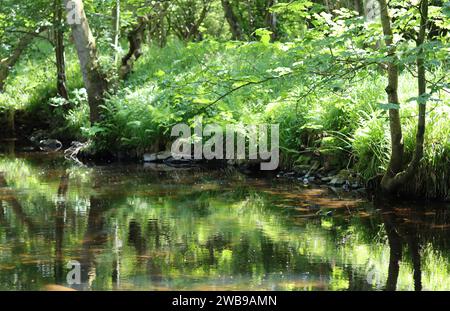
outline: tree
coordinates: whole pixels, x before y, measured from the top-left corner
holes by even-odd
[[[276,0],[267,0],[266,9],[266,26],[271,32],[271,37],[272,41],[275,41],[278,37],[278,28],[277,26],[278,22],[276,13],[271,10],[271,8],[277,4],[279,2]]]
[[[255,33],[259,28],[264,28],[272,32],[271,37],[272,41],[277,39],[279,36],[277,13],[271,9],[278,4],[279,0],[247,0],[243,1],[229,0],[221,0],[225,17],[229,25],[233,40],[242,40],[244,36],[248,38],[256,38]]]
[[[104,98],[105,94],[108,89],[108,81],[106,76],[102,71],[98,56],[96,41],[91,31],[84,9],[84,5],[82,0],[64,0],[64,4],[67,10],[68,16],[68,22],[71,26],[73,39],[77,52],[83,78],[85,86],[87,91],[90,110],[90,120],[92,124],[99,121],[100,115],[99,108],[104,102]]]
[[[206,18],[211,8],[211,1],[207,0],[173,0],[173,14],[168,15],[172,22],[172,27],[177,36],[181,39],[186,41],[199,40],[201,39],[200,27]]]
[[[0,60],[0,92],[3,92],[5,84],[5,82],[9,75],[11,70],[19,60],[22,55],[26,49],[31,43],[35,39],[35,35],[42,32],[45,29],[41,28],[34,33],[27,33],[22,36],[10,56],[4,59]]]
[[[400,105],[398,93],[399,65],[399,61],[393,39],[393,32],[388,7],[386,0],[379,0],[381,21],[386,45],[388,49],[388,61],[387,65],[388,83],[386,90],[390,107],[389,112],[389,120],[391,139],[391,152],[389,164],[386,172],[382,179],[381,186],[384,192],[392,194],[396,192],[406,181],[413,177],[423,156],[425,125],[427,88],[426,84],[424,54],[423,45],[425,41],[428,22],[428,0],[421,0],[418,7],[420,15],[420,27],[416,42],[417,46],[418,92],[418,120],[415,150],[411,160],[408,165],[404,168],[404,149],[402,129],[400,114]]]
[[[32,2],[28,2],[8,0],[3,0],[0,9],[0,92],[4,92],[5,83],[13,68],[19,61],[33,41],[37,38],[49,40],[42,35],[49,27],[50,21],[48,17],[50,15],[48,10],[49,4],[49,0],[37,0]]]
[[[69,97],[67,87],[65,56],[64,33],[62,18],[63,18],[63,11],[62,4],[60,0],[54,0],[54,14],[53,27],[55,51],[56,62],[57,72],[57,89],[58,95],[66,100],[69,100]]]
[[[116,0],[115,4],[112,9],[112,17],[113,35],[114,55],[114,64],[117,65],[119,58],[119,49],[120,29],[120,15],[121,11],[120,0]]]
[[[230,30],[232,34],[232,39],[235,40],[242,40],[242,29],[237,17],[229,0],[221,0],[222,6],[224,11],[225,17],[230,27]]]
[[[129,42],[129,50],[127,54],[122,58],[121,66],[119,72],[119,77],[122,79],[126,79],[131,72],[135,62],[142,56],[142,45],[144,40],[145,32],[148,27],[148,18],[144,16],[139,18],[138,22],[128,34],[127,38]]]

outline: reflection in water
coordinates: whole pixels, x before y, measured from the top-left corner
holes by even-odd
[[[419,222],[405,221],[396,216],[393,208],[389,206],[385,206],[382,210],[383,220],[389,244],[390,250],[388,277],[385,289],[389,291],[393,291],[396,290],[399,272],[399,263],[402,259],[402,253],[403,243],[408,246],[413,265],[414,290],[418,291],[422,290],[421,277],[420,252],[417,231],[417,226],[424,220],[419,220]]]
[[[70,286],[78,290],[216,290],[254,289],[279,290],[392,290],[450,289],[450,258],[448,206],[428,205],[373,205],[350,196],[340,198],[324,188],[307,189],[295,184],[285,184],[264,179],[248,179],[236,172],[207,172],[197,169],[178,171],[163,167],[117,166],[84,168],[74,167],[56,155],[0,159],[0,197],[0,289],[16,290],[45,289],[48,285],[66,287],[67,263],[76,259],[81,265],[81,284]]]
[[[55,222],[55,280],[57,284],[62,284],[65,278],[63,271],[64,260],[63,251],[63,241],[65,222],[66,207],[67,195],[69,184],[69,178],[70,174],[66,172],[61,176],[60,183],[58,189],[56,209]]]

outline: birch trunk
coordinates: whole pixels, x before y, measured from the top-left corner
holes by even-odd
[[[102,71],[99,62],[96,41],[91,31],[84,9],[83,0],[64,0],[64,4],[67,10],[68,16],[68,22],[71,26],[73,39],[77,52],[84,82],[87,91],[90,110],[90,120],[92,124],[98,121],[100,117],[99,108],[104,102],[104,97],[108,87],[106,76]]]

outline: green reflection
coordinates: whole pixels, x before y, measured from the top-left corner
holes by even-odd
[[[445,290],[450,288],[450,273],[448,236],[449,230],[448,208],[440,206],[377,206],[350,198],[336,199],[324,189],[303,189],[295,185],[258,179],[249,179],[233,171],[175,170],[167,167],[127,165],[98,166],[89,168],[73,166],[56,155],[46,156],[40,155],[0,158],[0,225],[0,290],[45,290],[56,284],[66,287],[67,263],[74,259],[81,263],[81,284],[70,287],[80,290],[235,290],[257,289],[278,290],[375,290],[392,289],[407,290],[422,289]],[[317,208],[335,211],[332,217],[318,216]]]

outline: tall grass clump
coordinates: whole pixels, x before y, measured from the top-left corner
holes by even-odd
[[[371,113],[361,113],[359,124],[359,126],[354,133],[352,139],[352,152],[355,159],[355,168],[366,181],[378,175],[383,173],[386,169],[388,163],[390,152],[390,144],[388,124],[385,113],[381,111],[374,111]]]

